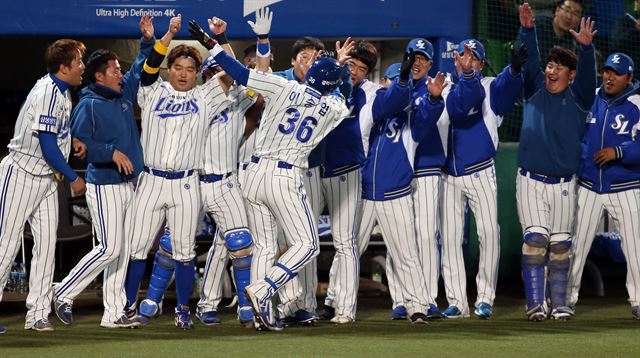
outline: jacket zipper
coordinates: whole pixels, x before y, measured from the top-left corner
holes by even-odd
[[[385,128],[380,128],[380,134],[377,139],[376,149],[375,154],[374,160],[373,177],[373,193],[372,197],[376,200],[376,194],[375,196],[376,191],[376,187],[377,165],[377,159],[379,151],[379,147],[381,140],[381,138],[384,134],[385,133],[381,130]]]
[[[604,132],[605,126],[607,122],[608,110],[609,109],[607,104],[607,108],[605,112],[605,116],[603,121],[601,135],[601,143],[600,150],[604,149],[603,148],[604,142]],[[602,174],[603,170],[601,165],[599,171],[599,182],[600,188],[599,192],[602,192]]]

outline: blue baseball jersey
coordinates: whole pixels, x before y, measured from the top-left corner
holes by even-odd
[[[638,81],[634,80],[625,91],[614,97],[606,95],[603,88],[599,90],[596,99],[586,120],[587,129],[582,142],[582,152],[581,163],[578,175],[580,185],[598,193],[608,193],[632,189],[640,187],[640,142],[637,137],[640,119],[640,96],[638,92],[640,85]],[[594,159],[595,153],[606,147],[613,147],[617,159],[609,162],[602,166],[598,166]]]
[[[446,112],[450,122],[448,131],[446,169],[449,174],[456,176],[467,175],[492,165],[498,144],[498,128],[502,121],[503,116],[512,108],[522,90],[523,79],[522,74],[512,75],[509,64],[496,78],[490,77],[483,77],[475,71],[463,75],[457,84],[453,84],[451,89],[446,98]]]
[[[98,84],[91,84],[82,90],[80,100],[73,113],[72,122],[72,135],[87,145],[87,160],[88,164],[85,178],[87,182],[97,184],[115,184],[125,182],[136,176],[143,170],[143,157],[139,131],[135,121],[134,105],[138,90],[144,61],[150,54],[156,39],[149,41],[141,41],[140,53],[131,68],[124,76],[122,82],[122,91],[119,93]],[[133,165],[133,175],[128,175],[118,172],[117,166],[113,161],[113,154],[116,149],[126,155]]]
[[[377,92],[381,86],[365,79],[363,82],[353,88],[347,104],[351,112],[349,116],[337,127],[329,133],[324,142],[326,143],[326,155],[324,165],[324,170],[322,176],[326,178],[341,175],[347,172],[360,168],[364,162],[366,157],[366,151],[368,147],[368,137],[373,121],[371,117],[373,104]]]
[[[523,66],[524,84],[524,110],[517,161],[519,167],[543,175],[554,177],[566,177],[576,173],[580,163],[582,138],[585,132],[585,120],[595,97],[596,81],[596,73],[595,52],[593,46],[580,46],[575,78],[568,88],[556,95],[546,90],[544,74],[540,69],[540,55],[537,44],[535,28],[531,29],[521,28],[519,35],[521,41],[528,48],[528,58]]]
[[[440,170],[444,166],[446,159],[446,144],[443,145],[443,138],[445,143],[447,139],[443,137],[442,128],[447,128],[446,121],[446,119],[435,121],[426,119],[425,117],[431,117],[430,110],[430,105],[427,103],[429,95],[425,77],[413,83],[412,101],[414,121],[424,122],[428,129],[426,133],[426,137],[420,141],[416,150],[414,166],[415,172],[415,177],[419,177],[435,175],[440,175]],[[425,111],[419,108],[426,106]],[[446,110],[441,116],[446,116]],[[443,97],[446,95],[443,91]]]
[[[388,89],[380,89],[374,101],[372,111],[373,126],[370,133],[368,155],[362,170],[363,186],[363,199],[379,201],[395,199],[412,193],[411,183],[414,175],[414,164],[415,152],[419,142],[424,138],[427,133],[430,121],[436,121],[444,108],[444,104],[442,100],[434,104],[428,101],[430,117],[425,115],[421,121],[413,120],[411,105],[411,86],[400,86],[397,79]]]

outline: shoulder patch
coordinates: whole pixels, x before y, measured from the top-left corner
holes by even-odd
[[[57,122],[57,118],[55,117],[44,115],[40,115],[39,122],[42,125],[55,125]]]

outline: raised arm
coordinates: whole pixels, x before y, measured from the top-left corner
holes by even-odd
[[[169,26],[167,31],[160,41],[155,43],[153,50],[145,62],[143,68],[143,72],[141,76],[141,86],[148,86],[154,83],[158,79],[160,66],[168,51],[168,47],[171,41],[180,28],[182,19],[180,13],[177,16],[170,19]]]
[[[582,18],[579,33],[571,29],[570,32],[581,46],[578,52],[578,61],[576,71],[576,75],[571,87],[582,107],[586,112],[591,106],[595,98],[595,92],[597,84],[596,79],[596,70],[595,51],[592,44],[593,38],[597,33],[597,30],[594,30],[595,22],[588,18]]]
[[[527,50],[525,46],[521,45],[520,49],[513,51],[511,64],[507,66],[503,70],[490,85],[491,90],[490,105],[493,112],[500,116],[505,115],[513,106],[515,102],[521,94],[523,85],[522,66],[526,60],[527,56]]]
[[[531,96],[544,85],[544,76],[540,68],[541,61],[535,26],[535,20],[532,9],[528,3],[525,3],[519,7],[520,30],[519,35],[520,42],[525,46],[528,53],[526,60],[523,65],[524,93],[525,100]]]
[[[142,36],[140,43],[140,51],[130,70],[125,74],[122,81],[123,89],[123,96],[134,102],[139,86],[145,60],[150,56],[156,41],[154,35],[153,17],[147,16],[143,16],[139,23]]]
[[[473,70],[472,63],[474,56],[471,48],[465,44],[464,49],[464,53],[461,57],[457,51],[454,51],[455,61],[459,64],[462,71],[462,75],[457,85],[452,88],[446,100],[446,106],[452,120],[466,118],[474,108],[479,109],[486,95],[484,88],[481,82],[481,75]]]
[[[420,142],[427,134],[431,123],[435,123],[440,118],[445,106],[442,96],[443,91],[447,85],[444,74],[438,71],[435,78],[428,77],[427,83],[428,93],[419,104],[417,109],[420,115],[420,120],[415,120],[411,123],[412,127],[412,136],[415,142]]]
[[[268,72],[270,67],[271,57],[270,45],[268,36],[269,36],[273,15],[267,6],[266,8],[258,8],[255,13],[256,15],[256,21],[247,21],[257,37],[256,60],[256,69],[264,72]]]
[[[372,106],[372,118],[374,123],[385,119],[385,118],[403,110],[410,104],[411,99],[410,72],[415,60],[415,54],[411,48],[404,56],[401,66],[400,74],[396,80],[386,89],[380,89],[377,93]]]

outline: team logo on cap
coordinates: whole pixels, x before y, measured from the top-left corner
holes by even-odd
[[[473,40],[470,40],[470,42],[469,40],[467,44],[470,48],[475,49],[476,47],[476,42]]]
[[[613,63],[619,64],[620,62],[620,57],[617,53],[616,56],[615,54],[611,60]]]
[[[425,49],[425,42],[422,40],[418,40],[416,44],[416,47],[420,49]]]

